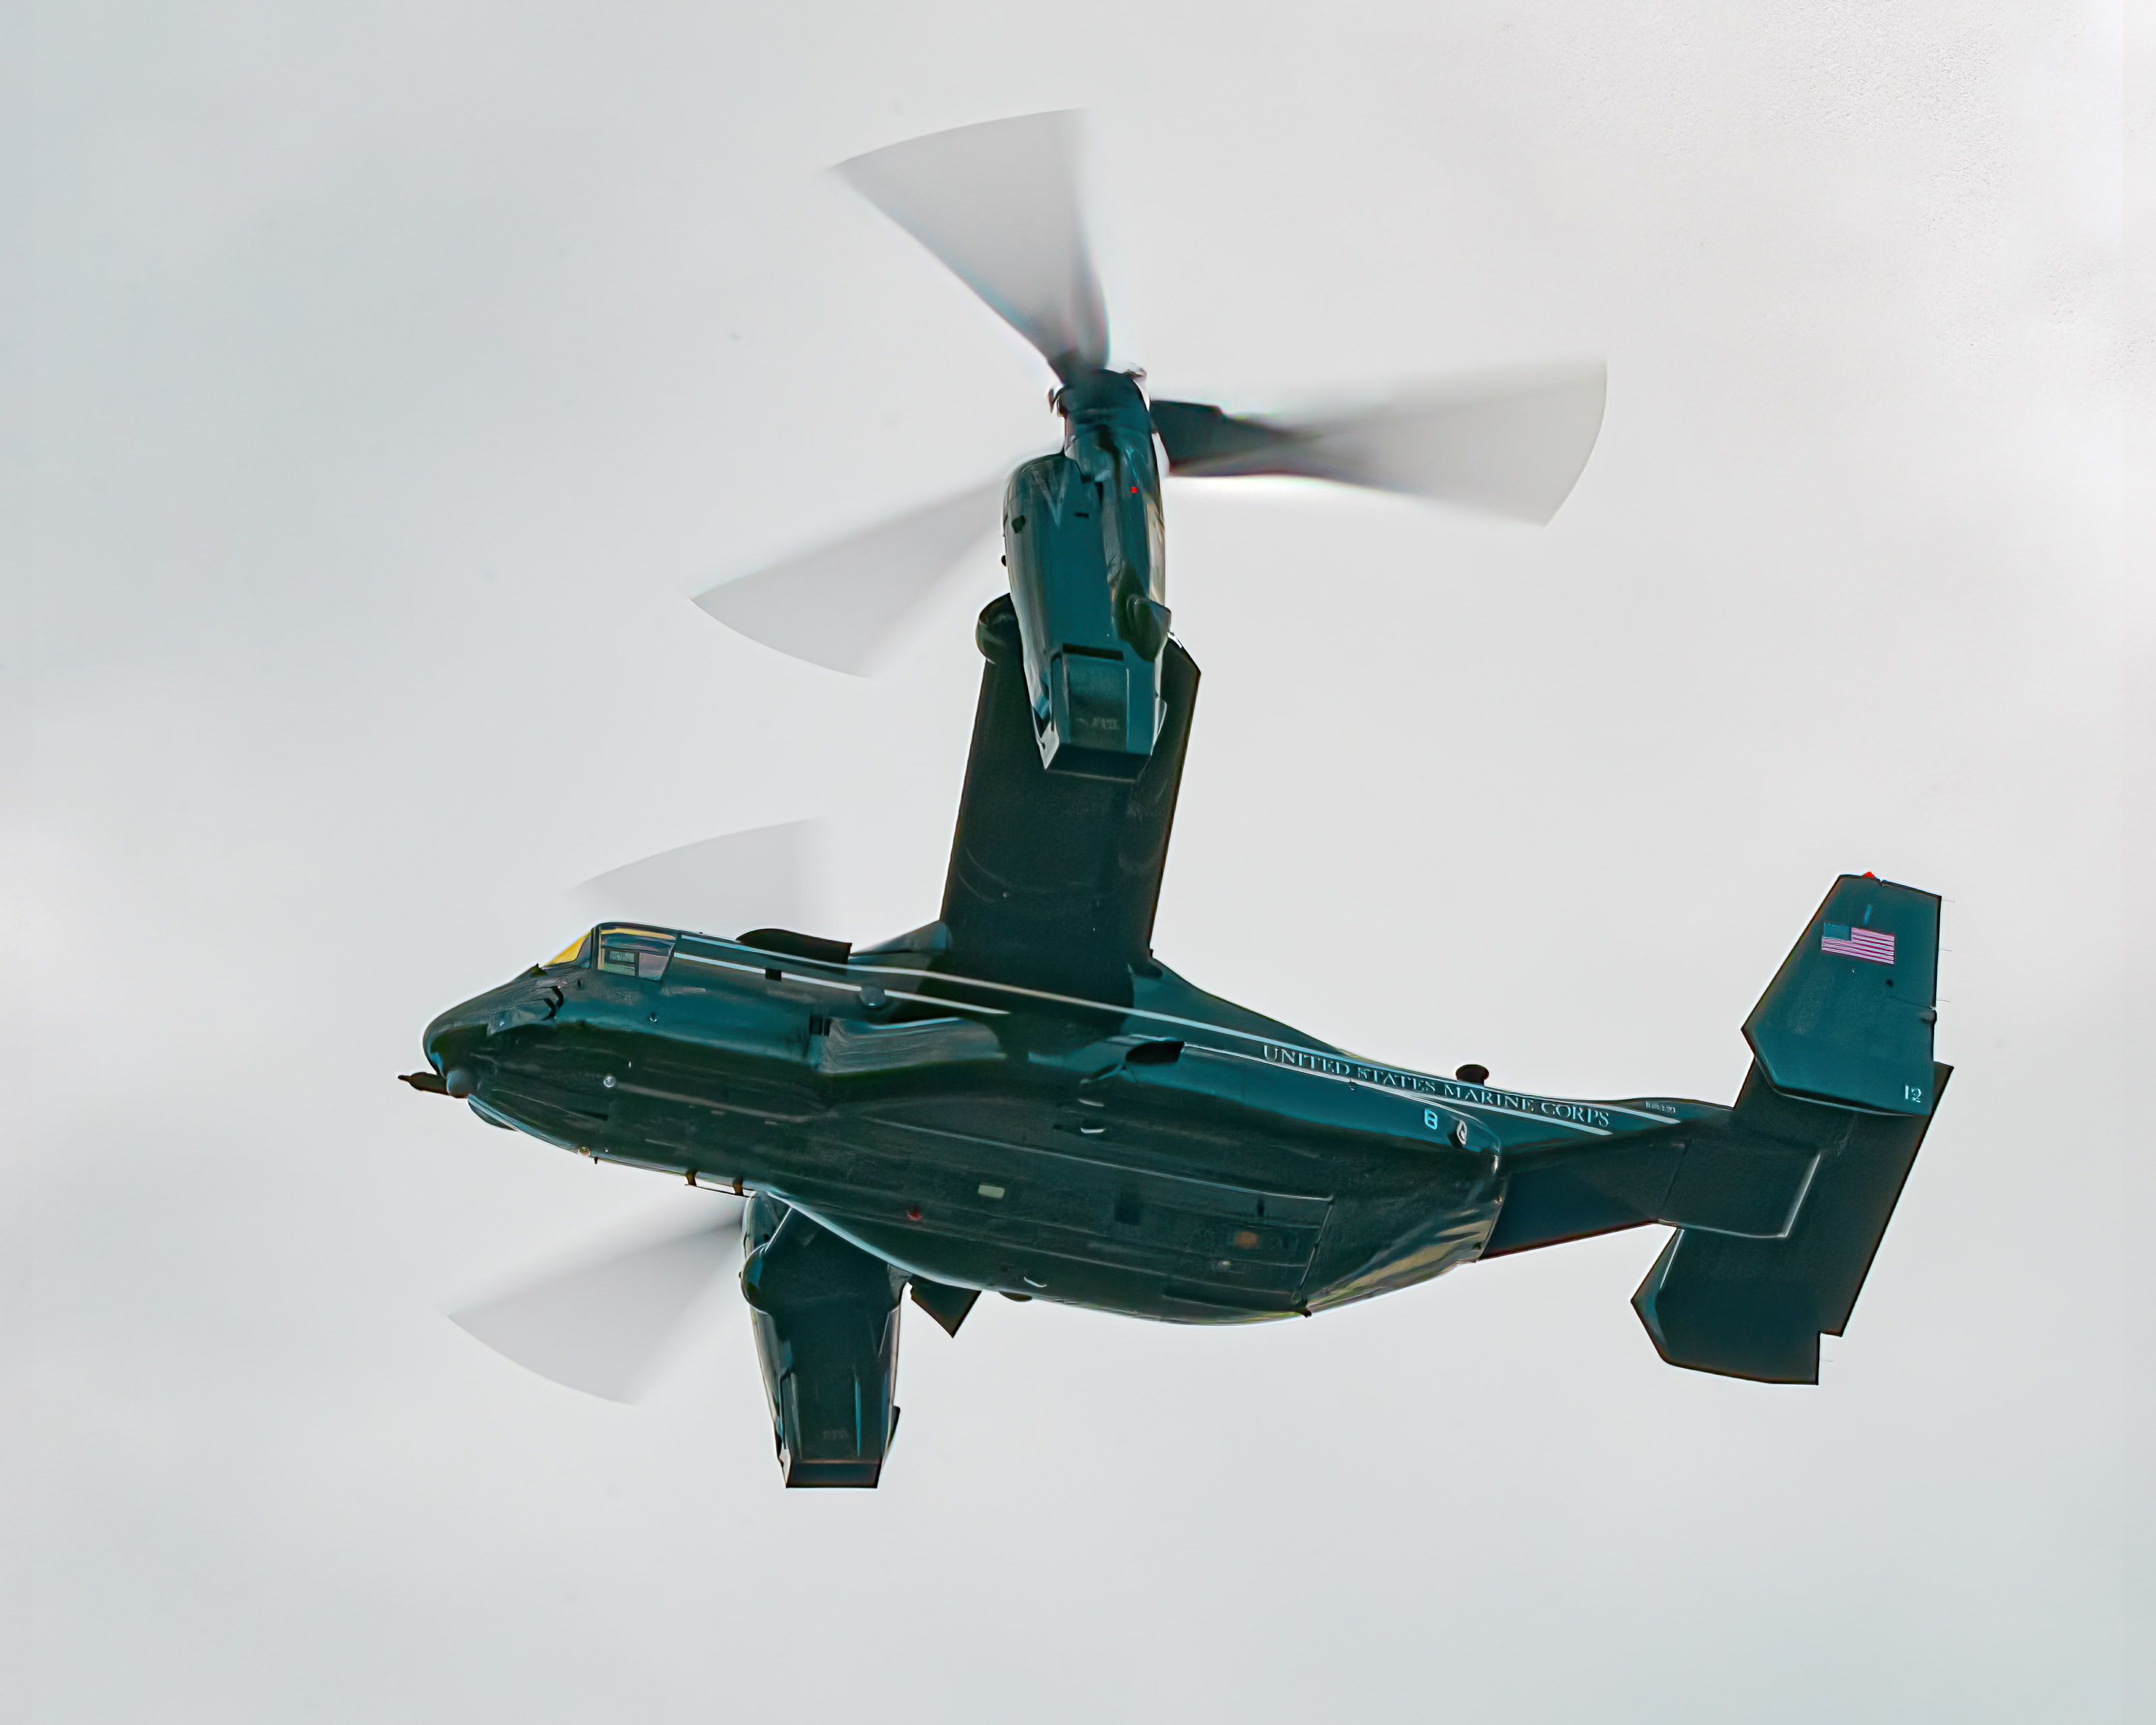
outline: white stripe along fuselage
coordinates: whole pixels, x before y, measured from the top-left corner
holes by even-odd
[[[842,993],[859,992],[860,978],[902,978],[943,988],[963,988],[1037,1001],[1255,1045],[1257,1054],[1219,1047],[1214,1052],[1319,1078],[1473,1112],[1526,1120],[1592,1137],[1607,1137],[1624,1129],[1672,1123],[1675,1115],[1627,1105],[1533,1096],[1358,1060],[1336,1050],[1312,1047],[1270,1035],[1138,1006],[1110,1003],[938,970],[851,960],[839,967],[712,937],[685,934],[680,938],[744,956],[727,959],[675,947],[675,959],[726,970],[766,975],[776,973],[790,981]],[[914,989],[885,988],[892,999],[997,1016],[1008,1015],[1008,1009]]]

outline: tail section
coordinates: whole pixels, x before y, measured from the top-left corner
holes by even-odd
[[[1930,1121],[1928,1117],[1869,1113],[1785,1096],[1768,1084],[1755,1063],[1738,1105],[1736,1123],[1748,1137],[1815,1148],[1820,1159],[1788,1233],[1781,1238],[1750,1238],[1686,1226],[1674,1234],[1634,1296],[1633,1303],[1661,1356],[1673,1365],[1763,1382],[1817,1383],[1820,1335],[1843,1333]],[[1951,1069],[1936,1065],[1927,1088],[1933,1102],[1943,1090]]]
[[[1935,896],[1867,876],[1842,876],[1743,1026],[1755,1059],[1728,1126],[1733,1142],[1816,1157],[1791,1219],[1777,1238],[1681,1225],[1635,1295],[1634,1304],[1661,1356],[1673,1364],[1763,1382],[1817,1382],[1820,1335],[1844,1330],[1951,1070],[1932,1060],[1939,901]]]

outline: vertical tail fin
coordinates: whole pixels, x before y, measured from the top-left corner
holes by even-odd
[[[1936,1096],[1932,1070],[1940,900],[1935,896],[1866,875],[1839,878],[1743,1028],[1756,1059],[1773,1086],[1786,1094],[1892,1114],[1929,1116]]]

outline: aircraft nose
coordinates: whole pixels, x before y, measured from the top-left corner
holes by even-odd
[[[443,1081],[443,1088],[452,1096],[470,1096],[476,1082],[468,1055],[486,1032],[486,1014],[481,1004],[473,1001],[438,1015],[425,1031],[423,1045],[429,1063]]]
[[[447,1093],[460,1097],[471,1096],[492,1056],[485,1046],[492,1038],[548,1023],[560,1009],[564,996],[560,985],[545,978],[537,968],[439,1014],[427,1028],[422,1044],[428,1060]],[[436,1089],[431,1081],[419,1087]]]

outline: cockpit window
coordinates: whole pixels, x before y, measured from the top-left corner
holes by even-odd
[[[588,932],[579,937],[562,952],[546,963],[542,968],[550,969],[578,965],[585,961],[591,937]]]
[[[639,928],[613,927],[598,930],[598,969],[606,973],[649,978],[660,977],[665,971],[675,945],[672,936]]]

